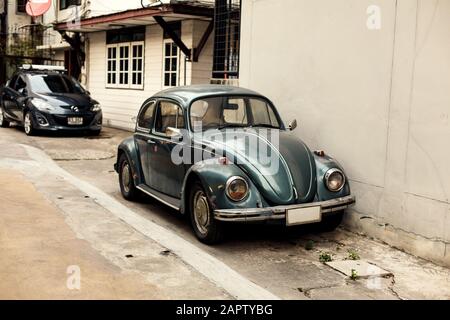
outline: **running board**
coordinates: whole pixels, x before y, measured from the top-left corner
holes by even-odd
[[[138,189],[144,193],[150,196],[164,204],[176,210],[180,210],[181,206],[181,200],[172,197],[157,191],[145,185],[140,185],[136,187]]]

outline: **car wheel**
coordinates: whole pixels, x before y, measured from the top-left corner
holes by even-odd
[[[92,130],[90,133],[91,136],[99,136],[101,134],[101,130]]]
[[[120,184],[121,192],[124,198],[131,201],[136,200],[138,197],[139,192],[135,185],[133,177],[131,164],[126,155],[122,154],[119,160],[119,180]]]
[[[343,220],[344,214],[344,212],[339,212],[332,215],[323,218],[322,222],[318,224],[319,230],[319,231],[324,232],[331,232],[338,228],[341,224]]]
[[[27,112],[24,118],[24,130],[25,132],[28,136],[32,136],[36,134],[36,130],[34,129],[33,118],[31,112]]]
[[[0,108],[0,126],[5,128],[9,127],[10,123],[10,122],[6,120],[4,116],[4,112],[2,108]]]
[[[193,186],[190,193],[189,202],[190,220],[196,236],[203,243],[211,245],[220,242],[223,238],[223,227],[221,223],[214,218],[214,214],[207,196],[202,186],[198,181]]]

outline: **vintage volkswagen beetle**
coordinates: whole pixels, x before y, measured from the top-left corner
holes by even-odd
[[[138,115],[135,134],[119,145],[115,169],[118,173],[122,195],[129,200],[133,200],[142,192],[190,217],[191,224],[199,240],[210,245],[222,239],[224,222],[242,222],[273,221],[289,226],[316,223],[325,230],[334,230],[341,222],[344,210],[355,202],[342,167],[334,160],[321,151],[313,152],[292,133],[297,125],[295,121],[286,129],[275,107],[267,98],[253,91],[234,87],[206,85],[175,88],[163,91],[145,101]],[[260,161],[261,150],[266,150],[269,161]]]

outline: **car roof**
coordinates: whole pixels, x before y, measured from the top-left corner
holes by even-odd
[[[248,89],[231,86],[219,85],[193,85],[191,86],[177,87],[168,89],[160,92],[154,95],[153,98],[165,98],[175,100],[182,104],[182,106],[186,107],[190,105],[192,101],[196,100],[200,98],[204,98],[227,95],[238,96],[252,96],[265,97],[260,94],[254,91]]]

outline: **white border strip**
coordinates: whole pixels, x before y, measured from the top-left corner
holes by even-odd
[[[62,177],[68,182],[91,197],[94,201],[131,226],[135,229],[171,251],[188,264],[212,282],[226,291],[233,297],[240,300],[280,300],[280,298],[263,288],[252,282],[231,268],[227,265],[181,237],[175,233],[155,223],[140,216],[121,203],[94,186],[72,175],[60,167],[46,154],[41,150],[25,145],[20,145],[25,148],[32,159],[40,164],[42,168]],[[22,166],[24,162],[16,162],[17,166]]]

